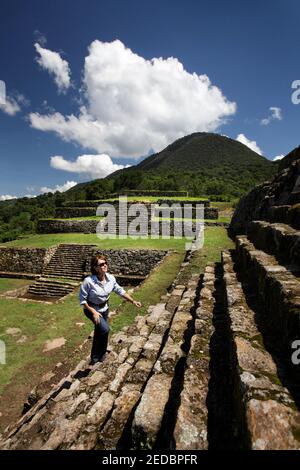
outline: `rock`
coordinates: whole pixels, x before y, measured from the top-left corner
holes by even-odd
[[[121,365],[120,365],[117,371],[116,375],[114,379],[111,383],[109,387],[109,391],[114,392],[116,392],[115,393],[119,391],[123,383],[128,372],[131,368],[132,366],[129,364],[125,363]]]
[[[49,372],[45,374],[41,377],[41,382],[47,382],[51,380],[55,375],[51,370],[50,372]]]
[[[43,352],[47,352],[53,349],[59,348],[63,346],[66,342],[65,338],[61,337],[55,339],[46,341],[44,347]]]
[[[108,380],[107,376],[104,372],[100,370],[101,371],[96,371],[94,372],[88,377],[86,382],[88,386],[92,386],[92,387],[97,385],[99,387],[104,385],[102,384],[107,384],[107,380]]]
[[[101,449],[116,449],[117,444],[123,432],[126,423],[133,408],[136,404],[140,396],[140,387],[136,385],[132,384],[127,384],[122,390],[122,392],[119,397],[115,400],[113,413],[102,431],[99,436],[99,445]]]
[[[293,428],[299,436],[300,422],[294,422],[293,417],[293,411],[286,406],[273,400],[261,401],[252,398],[249,403],[247,409],[247,415],[248,425],[251,433],[253,450],[299,450],[300,446],[300,441],[294,437]]]
[[[21,334],[21,330],[20,328],[10,327],[12,328],[7,328],[5,332],[7,334],[12,336],[16,336],[20,334]]]
[[[165,407],[169,397],[169,393],[172,381],[172,377],[165,374],[154,374],[149,380],[143,394],[140,402],[135,412],[132,427],[132,431],[135,447],[151,448],[156,440],[157,434],[160,428],[164,413]]]
[[[174,431],[174,438],[176,445],[176,449],[183,450],[208,450],[207,425],[208,412],[206,402],[207,402],[208,384],[209,375],[203,376],[196,371],[191,370],[185,375],[184,388],[181,394],[181,401],[177,416],[176,425]]]
[[[164,371],[167,374],[173,374],[174,370],[179,359],[184,356],[184,354],[179,344],[174,342],[169,338],[158,360],[155,365],[154,369],[158,372]]]
[[[83,392],[84,393],[80,393],[75,399],[68,411],[66,415],[66,417],[71,417],[78,407],[82,402],[86,402],[88,400],[88,396],[87,394]]]
[[[17,340],[17,343],[21,343],[21,344],[26,342],[28,338],[27,337],[26,335],[22,335],[20,339]]]
[[[146,321],[147,325],[154,327],[159,319],[161,318],[164,313],[166,313],[165,305],[164,303],[160,303],[160,304],[155,305],[152,310],[151,314],[147,317]]]
[[[54,450],[58,448],[62,444],[67,445],[65,444],[70,444],[75,441],[79,434],[81,430],[82,426],[85,421],[85,415],[79,415],[78,417],[71,421],[64,419],[58,422],[56,428],[51,434],[48,439],[45,443],[41,448],[41,450]]]
[[[99,427],[102,425],[113,406],[115,398],[113,394],[105,390],[100,397],[90,409],[87,415],[87,423],[96,425]]]
[[[163,336],[164,335],[151,333],[148,339],[143,348],[142,355],[147,358],[151,360],[153,360],[156,358],[160,348],[163,337]]]
[[[146,382],[147,379],[153,366],[153,362],[147,359],[143,358],[136,363],[134,367],[129,373],[127,379],[128,382],[135,383],[142,383]]]

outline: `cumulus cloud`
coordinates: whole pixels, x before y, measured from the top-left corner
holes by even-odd
[[[41,186],[40,191],[42,194],[50,192],[54,193],[55,191],[64,192],[78,184],[77,182],[73,181],[67,181],[65,184],[61,185],[57,185],[53,188],[46,187],[42,187]]]
[[[17,197],[16,196],[6,195],[0,195],[0,201],[4,201],[8,200],[17,199]]]
[[[4,100],[0,100],[0,108],[2,111],[10,116],[15,116],[17,113],[21,111],[21,107],[24,106],[29,106],[30,102],[24,95],[18,92],[14,92],[9,96],[6,95]]]
[[[236,112],[236,104],[225,97],[220,89],[212,84],[207,75],[199,75],[187,72],[177,58],[155,58],[147,60],[133,52],[118,40],[108,43],[95,40],[90,46],[85,62],[81,98],[85,105],[80,107],[78,113],[65,116],[58,112],[45,114],[31,113],[29,117],[32,127],[44,131],[52,131],[59,135],[63,140],[80,144],[84,148],[89,149],[95,152],[108,154],[114,157],[130,157],[137,158],[148,153],[149,149],[160,150],[178,138],[196,131],[214,131]]]
[[[99,155],[84,155],[78,156],[76,160],[72,161],[65,160],[62,156],[55,156],[51,157],[50,162],[52,168],[53,168],[70,172],[81,173],[87,174],[93,178],[102,178],[112,173],[117,170],[125,168],[131,166],[129,165],[123,166],[125,165],[114,164],[109,156],[105,154]]]
[[[2,111],[10,116],[15,116],[20,110],[21,112],[21,108],[20,106],[14,98],[12,98],[6,97],[6,98],[5,102],[1,103],[3,102],[0,103],[0,108]]]
[[[58,88],[58,92],[64,93],[70,87],[71,83],[70,75],[71,74],[68,62],[61,57],[59,53],[50,50],[42,47],[39,43],[35,43],[35,48],[39,56],[36,60],[40,66],[54,76],[54,80]]]
[[[277,161],[281,160],[286,156],[282,155],[279,155],[275,157],[274,156],[273,161]]]
[[[282,112],[281,108],[277,107],[271,107],[269,108],[270,114],[268,117],[261,120],[261,125],[269,125],[272,121],[277,120],[282,120]]]
[[[259,146],[257,145],[256,141],[252,141],[247,138],[244,134],[239,134],[236,139],[239,142],[247,146],[252,150],[261,155],[263,155],[263,153]]]

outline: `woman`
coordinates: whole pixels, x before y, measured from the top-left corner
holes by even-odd
[[[80,300],[80,304],[84,307],[84,313],[95,325],[90,364],[94,364],[98,362],[103,362],[106,352],[107,347],[109,330],[108,319],[109,308],[107,302],[112,291],[116,292],[120,296],[139,308],[143,305],[139,302],[134,300],[116,281],[115,277],[108,273],[108,265],[106,257],[101,255],[92,256],[91,263],[91,271],[92,275],[85,278],[81,285],[79,296]]]

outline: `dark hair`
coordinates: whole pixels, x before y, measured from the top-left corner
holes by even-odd
[[[95,275],[97,275],[98,271],[97,270],[98,261],[100,260],[104,260],[107,264],[108,263],[107,258],[103,255],[96,255],[91,258],[91,273]]]

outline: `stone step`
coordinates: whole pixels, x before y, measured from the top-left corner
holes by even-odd
[[[247,233],[248,238],[254,245],[258,249],[273,255],[279,260],[284,263],[289,263],[298,266],[298,270],[300,271],[300,232],[288,225],[281,223],[272,223],[264,221],[254,221],[249,223]]]
[[[56,278],[59,277],[68,277],[68,279],[71,279],[78,282],[82,280],[83,275],[78,273],[79,274],[72,274],[72,276],[68,273],[70,272],[58,271],[48,271],[44,273],[44,276],[51,276]]]
[[[33,291],[28,291],[28,295],[30,295],[34,296],[34,298],[38,299],[38,298],[43,300],[46,299],[56,299],[56,300],[61,298],[68,294],[69,294],[69,292],[59,293],[50,292],[46,291],[37,291],[39,292]]]
[[[53,285],[60,285],[74,287],[78,286],[80,284],[77,282],[75,282],[70,279],[71,280],[61,279],[54,279],[56,278],[51,279],[51,277],[40,277],[37,282],[40,283],[45,283]]]
[[[63,291],[71,291],[75,288],[72,286],[66,286],[60,285],[62,286],[56,285],[49,285],[45,283],[37,283],[39,284],[35,284],[29,287],[29,289],[41,290],[58,291],[56,292]]]
[[[69,292],[73,291],[74,287],[68,286],[53,286],[45,284],[35,284],[31,286],[30,285],[29,290],[33,290],[33,289],[37,291],[39,290],[43,291],[48,290],[46,291],[62,292],[69,291]]]
[[[237,278],[233,261],[229,252],[222,252],[222,259],[224,274],[224,283],[230,323],[230,333],[232,337],[232,359],[233,381],[235,385],[235,395],[237,423],[237,432],[244,436],[243,447],[255,450],[294,450],[299,449],[300,443],[299,435],[300,427],[300,415],[288,390],[283,387],[277,375],[277,367],[271,354],[265,350],[263,338],[255,322],[256,315],[247,304],[242,286]]]
[[[39,292],[39,291],[43,292],[47,291],[48,292],[62,293],[65,292],[71,292],[73,291],[73,287],[67,286],[66,287],[60,286],[62,287],[56,286],[51,286],[44,284],[37,284],[39,285],[34,285],[29,287],[28,291],[31,292],[36,291],[34,292]]]
[[[246,236],[236,236],[236,249],[237,261],[241,271],[246,272],[250,282],[256,290],[258,298],[264,310],[265,321],[274,336],[274,341],[278,346],[280,352],[285,351],[287,355],[291,355],[292,345],[295,340],[300,339],[300,284],[299,279],[290,272],[290,270],[278,263],[274,256],[267,254],[260,250],[256,250],[254,245],[250,242]]]
[[[213,313],[215,304],[214,293],[215,274],[213,266],[208,265],[205,269],[200,297],[196,311],[195,333],[192,337],[191,342],[191,346],[187,358],[183,386],[180,396],[180,405],[178,409],[177,417],[173,437],[176,449],[185,450],[203,450],[208,449],[208,431],[207,427],[208,419],[208,414],[207,401],[210,377],[209,362],[210,364],[210,346],[211,336],[214,332],[213,321]]]
[[[134,448],[140,449],[146,446],[158,448],[164,448],[163,439],[168,440],[168,435],[170,431],[169,415],[175,413],[176,408],[172,402],[172,398],[174,394],[174,374],[180,361],[184,360],[185,356],[184,349],[186,342],[186,337],[193,321],[191,310],[193,306],[199,279],[197,275],[193,282],[190,280],[190,289],[183,294],[177,309],[173,317],[166,342],[154,366],[154,372],[148,381],[143,393],[140,401],[135,411],[131,428],[133,445]],[[162,440],[159,437],[162,436]]]
[[[71,273],[69,269],[64,269],[64,267],[56,266],[57,267],[50,268],[46,268],[43,272],[42,274],[53,273],[59,272],[63,273],[67,273],[66,277],[73,278],[74,276],[78,276],[82,274],[82,271],[78,269],[79,270],[71,270]],[[64,277],[63,275],[62,277]]]
[[[75,275],[80,275],[82,274],[82,270],[78,268],[70,268],[66,266],[59,266],[58,265],[51,267],[51,266],[46,268],[43,272],[44,275],[44,273],[55,272],[64,272],[68,273],[68,276],[66,277],[72,277]],[[70,272],[70,276],[69,274]]]

